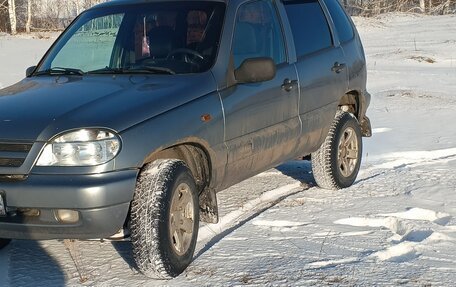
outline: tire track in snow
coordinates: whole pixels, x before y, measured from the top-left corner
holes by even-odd
[[[450,149],[445,149],[426,151],[414,151],[396,152],[380,155],[370,159],[373,160],[380,160],[380,162],[369,167],[360,170],[359,177],[362,182],[362,177],[367,176],[372,172],[376,170],[394,169],[398,169],[408,167],[417,167],[425,165],[428,165],[439,162],[443,162],[456,158],[456,148],[448,148]]]
[[[200,227],[199,231],[198,242],[204,244],[203,248],[198,253],[195,258],[197,258],[215,244],[233,231],[240,227],[251,220],[288,197],[303,191],[309,187],[300,182],[296,182],[264,193],[259,197],[246,202],[242,207],[229,213],[221,218],[217,224],[210,224]]]

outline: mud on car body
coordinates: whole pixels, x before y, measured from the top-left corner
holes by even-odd
[[[0,249],[12,239],[79,239],[108,237],[124,229],[130,231],[136,265],[143,273],[154,278],[169,278],[179,275],[191,262],[196,244],[199,221],[218,222],[218,211],[216,193],[232,185],[291,159],[311,154],[315,182],[323,188],[342,189],[353,184],[359,170],[362,153],[362,136],[371,136],[370,121],[365,115],[371,98],[366,89],[366,65],[362,45],[353,23],[336,0],[290,1],[267,0],[193,1],[120,1],[107,2],[83,12],[57,40],[38,64],[28,69],[24,80],[0,91],[0,239]]]

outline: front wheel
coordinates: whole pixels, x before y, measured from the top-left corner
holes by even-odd
[[[349,187],[354,183],[359,171],[362,157],[362,138],[360,126],[353,114],[346,112],[338,112],[334,120],[327,137],[319,150],[311,155],[312,169],[315,180],[318,186],[327,189],[337,190]]]
[[[10,239],[4,239],[0,238],[0,250],[6,247],[11,241]]]
[[[196,245],[199,223],[199,216],[198,193],[194,178],[185,163],[179,160],[158,160],[145,167],[139,176],[135,194],[131,207],[130,224],[134,258],[138,268],[146,276],[157,279],[169,279],[177,276],[185,270],[192,260]]]

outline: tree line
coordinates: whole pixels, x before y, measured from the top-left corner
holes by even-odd
[[[369,16],[373,16],[390,12],[403,12],[422,13],[434,15],[452,14],[456,13],[456,0],[342,0],[343,3],[348,12],[352,15]]]
[[[15,34],[18,32],[27,32],[45,30],[62,30],[82,11],[94,5],[108,0],[4,0],[0,0],[0,32],[4,32]],[[456,0],[340,0],[350,15],[373,16],[383,13],[398,11],[405,12],[423,13],[436,15],[456,13]]]
[[[18,32],[26,32],[48,30],[62,30],[81,12],[90,7],[101,2],[105,2],[106,0],[25,0],[0,0],[0,32],[5,32],[15,34]]]

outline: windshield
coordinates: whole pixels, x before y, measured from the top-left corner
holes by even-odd
[[[37,70],[35,75],[50,74],[75,74],[80,75],[86,74],[147,73],[170,74],[200,73],[208,70],[213,66],[217,53],[222,29],[225,7],[224,3],[200,1],[183,1],[181,2],[166,2],[120,6],[106,7],[87,11],[78,18],[53,47]]]

